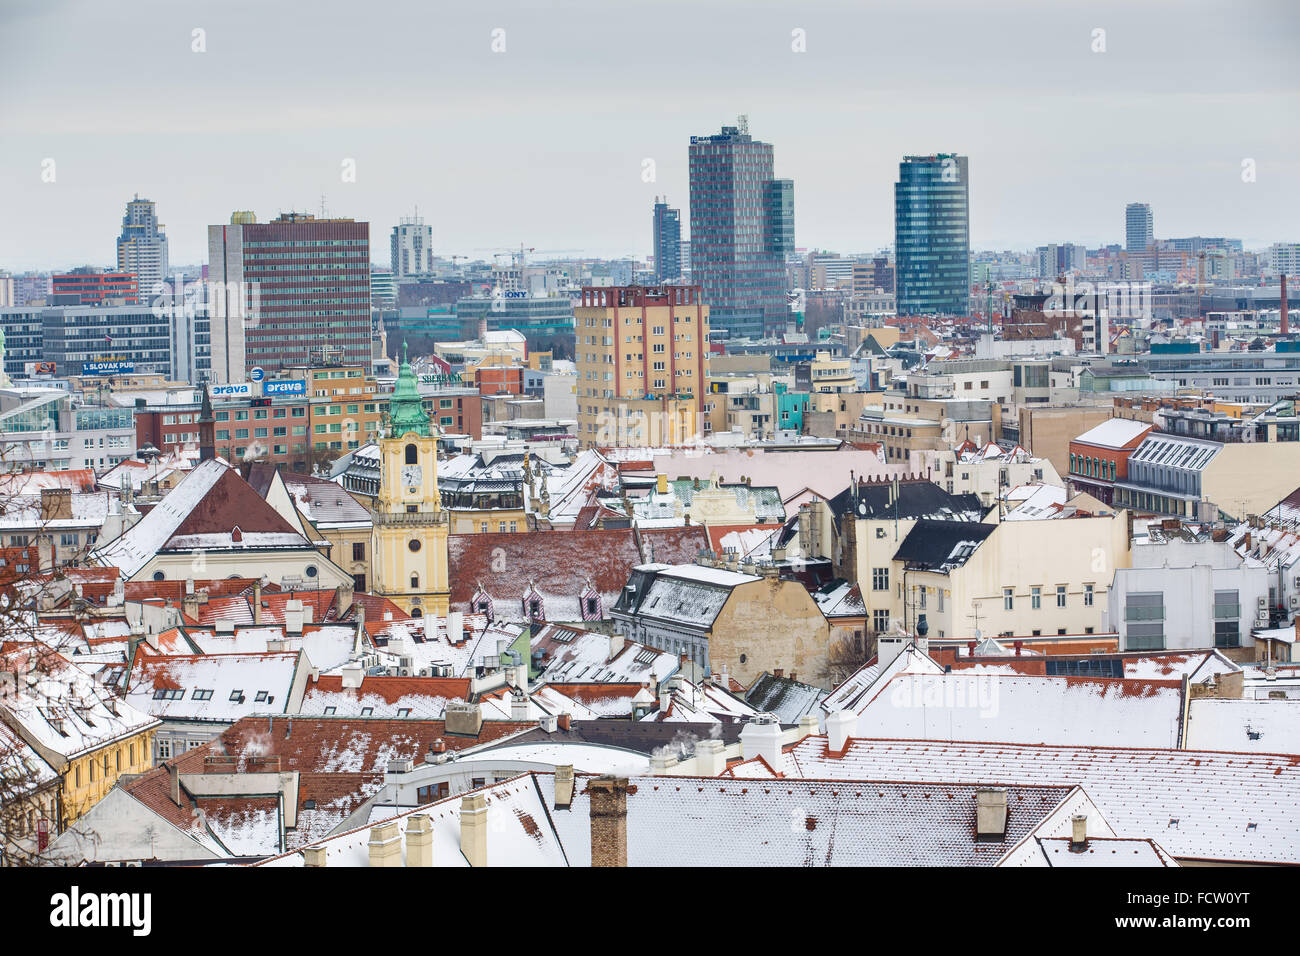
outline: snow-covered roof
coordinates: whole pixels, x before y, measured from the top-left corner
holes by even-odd
[[[1011,743],[1175,747],[1178,741],[1181,712],[1180,682],[1072,677],[1046,677],[958,670],[941,674],[900,674],[872,688],[870,697],[858,705],[860,734],[879,738],[1006,742]]]
[[[1174,857],[1229,862],[1300,863],[1300,829],[1294,825],[1294,809],[1300,802],[1300,760],[1290,755],[1226,753],[1142,747],[1036,746],[1003,743],[868,739],[855,734],[841,756],[828,751],[826,736],[810,736],[783,753],[778,770],[789,780],[847,781],[870,780],[1002,782],[1080,784],[1119,835],[1155,839]],[[727,774],[756,778],[771,777],[772,771],[755,759],[733,767]]]
[[[1115,449],[1122,448],[1152,427],[1150,423],[1118,418],[1110,418],[1077,436],[1073,441]]]
[[[676,654],[633,641],[613,639],[607,634],[563,625],[547,625],[536,632],[531,639],[531,648],[534,654],[542,651],[540,679],[549,682],[571,682],[588,681],[642,683],[653,677],[664,680],[678,669],[679,659]]]
[[[0,669],[15,673],[15,685],[0,705],[0,713],[7,713],[11,723],[26,741],[38,749],[46,760],[66,760],[158,725],[159,721],[148,713],[114,696],[65,656],[39,644],[5,644]]]
[[[1237,699],[1204,697],[1190,700],[1185,746],[1189,749],[1227,751],[1246,753],[1300,754],[1300,699]]]
[[[88,530],[101,528],[108,516],[110,508],[108,492],[73,493],[68,496],[72,515],[66,518],[53,517],[48,505],[43,507],[41,496],[28,494],[5,497],[3,506],[0,510],[0,530],[38,529],[52,531],[81,529]]]
[[[300,665],[300,652],[264,653],[173,656],[137,655],[127,689],[127,701],[140,710],[168,720],[212,721],[230,723],[253,714],[284,714],[289,704],[296,670]]]
[[[468,700],[470,696],[470,680],[465,678],[398,677],[362,675],[361,687],[344,687],[342,675],[323,674],[317,679],[308,683],[299,712],[305,715],[429,719],[440,719],[445,715],[447,702]]]

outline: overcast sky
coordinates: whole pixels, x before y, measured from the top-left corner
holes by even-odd
[[[328,213],[371,221],[372,260],[387,262],[387,235],[398,217],[418,209],[433,227],[435,252],[483,256],[512,244],[609,256],[649,254],[651,205],[661,193],[688,216],[687,141],[748,114],[752,135],[775,145],[776,175],[795,180],[797,246],[851,252],[875,250],[893,242],[892,189],[901,155],[947,151],[970,156],[971,234],[974,248],[1028,248],[1050,241],[1122,242],[1125,203],[1151,202],[1156,236],[1240,236],[1249,247],[1300,239],[1300,4],[1290,0],[1111,0],[771,2],[760,0],[478,0],[474,3],[238,0],[2,0],[0,24],[0,269],[65,268],[84,263],[112,264],[124,203],[136,193],[156,201],[175,265],[206,258],[205,226],[251,208],[262,221],[290,209]],[[356,182],[341,182],[344,159],[355,160]],[[806,31],[806,53],[791,50],[795,29]],[[1254,160],[1256,182],[1241,181],[1245,159]],[[195,28],[203,29],[206,52],[193,52]],[[491,50],[497,28],[504,30],[504,53]],[[645,159],[653,159],[655,182],[642,180]],[[41,182],[46,160],[53,160],[54,183]],[[1097,28],[1104,30],[1105,52],[1093,52]]]

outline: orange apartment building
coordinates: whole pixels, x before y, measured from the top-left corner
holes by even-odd
[[[580,306],[575,308],[575,359],[577,370],[578,434],[583,446],[679,445],[705,430],[703,415],[708,387],[709,307],[703,303],[700,285],[667,286],[583,287]]]

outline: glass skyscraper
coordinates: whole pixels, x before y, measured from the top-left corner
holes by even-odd
[[[704,302],[710,306],[711,328],[718,337],[760,337],[781,332],[789,319],[785,259],[794,247],[793,181],[773,179],[773,146],[754,140],[743,126],[722,128],[720,134],[690,138],[691,279],[703,288]]]
[[[1144,253],[1153,239],[1153,218],[1150,205],[1145,203],[1129,203],[1126,208],[1126,251],[1131,254],[1136,253]]]
[[[939,154],[928,156],[906,156],[900,164],[899,181],[895,186],[895,258],[896,308],[899,315],[936,314],[963,315],[968,313],[970,280],[968,158],[954,154]]]
[[[668,205],[666,201],[657,201],[654,207],[653,230],[655,265],[655,277],[659,282],[682,278],[680,211]]]

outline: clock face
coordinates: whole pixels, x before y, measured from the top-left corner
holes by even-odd
[[[401,474],[402,484],[410,488],[418,488],[422,483],[422,473],[421,466],[417,464],[413,465],[403,465]]]

